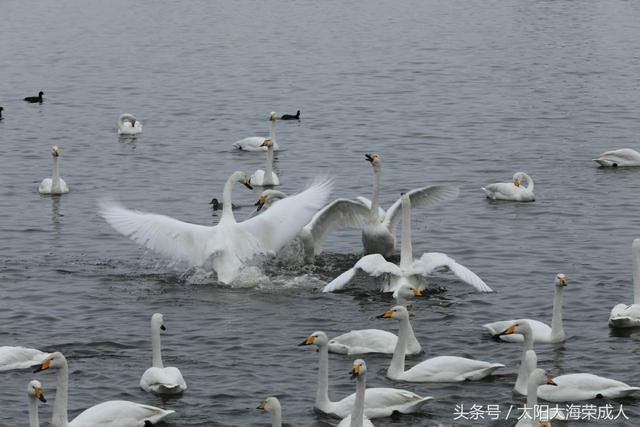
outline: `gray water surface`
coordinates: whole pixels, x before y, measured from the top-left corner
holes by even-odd
[[[97,201],[108,196],[128,206],[202,224],[215,224],[207,201],[221,195],[224,180],[236,169],[250,173],[263,166],[263,155],[233,152],[231,143],[250,135],[267,135],[269,111],[303,114],[300,122],[278,122],[277,168],[284,192],[297,192],[318,174],[336,177],[335,197],[371,196],[372,173],[363,153],[376,151],[383,156],[382,203],[387,208],[404,190],[432,183],[452,183],[462,188],[458,200],[413,212],[414,253],[444,251],[480,275],[497,293],[480,295],[448,274],[437,275],[430,283],[448,290],[414,302],[412,324],[426,352],[409,363],[437,355],[461,355],[508,365],[487,380],[462,384],[398,384],[384,378],[390,357],[368,356],[368,386],[400,386],[434,398],[422,414],[375,421],[376,426],[512,425],[515,421],[453,421],[456,404],[500,404],[503,411],[524,401],[512,395],[521,346],[496,343],[483,333],[482,323],[523,316],[550,321],[554,276],[565,272],[569,284],[565,298],[566,344],[537,346],[539,365],[554,374],[590,372],[640,385],[638,332],[616,336],[607,328],[608,311],[617,303],[632,301],[630,242],[639,235],[640,170],[601,170],[590,160],[607,149],[638,146],[640,130],[640,3],[629,1],[530,1],[466,0],[385,2],[291,1],[55,1],[7,0],[0,4],[0,104],[6,108],[0,126],[0,241],[0,345],[23,345],[66,354],[70,365],[70,416],[104,400],[125,399],[176,410],[165,426],[267,426],[270,419],[254,407],[272,393],[281,399],[285,421],[295,426],[332,426],[339,422],[313,412],[318,354],[296,345],[316,329],[333,335],[366,326],[396,330],[397,323],[374,318],[392,305],[364,275],[343,293],[324,295],[317,290],[355,262],[362,250],[358,230],[342,231],[329,238],[316,266],[303,266],[293,249],[249,273],[239,288],[224,287],[146,251],[111,229],[97,214]],[[137,382],[151,361],[149,318],[156,310],[163,313],[168,330],[163,336],[165,364],[179,366],[190,387],[181,397],[165,399],[142,392]],[[40,408],[46,426],[54,403],[55,373],[31,374],[27,371],[2,374],[0,392],[0,426],[27,425],[26,383],[40,378],[50,402]],[[535,179],[537,201],[530,204],[492,203],[483,198],[480,186],[509,179],[520,169]],[[35,188],[51,171],[50,145],[61,147],[61,171],[72,192],[61,197],[40,196]],[[330,356],[332,397],[336,400],[356,389],[348,374],[352,357]],[[115,121],[122,112],[132,112],[144,123],[144,133],[134,141],[118,140]],[[634,399],[619,400],[630,420],[616,425],[638,425],[640,403]],[[252,204],[259,194],[236,186],[234,203]],[[45,91],[44,105],[23,103],[23,97]],[[600,426],[605,422],[558,422],[558,426]],[[250,207],[237,211],[238,220],[250,216]]]

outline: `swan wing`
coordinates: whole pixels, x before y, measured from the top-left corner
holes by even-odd
[[[478,380],[489,375],[496,369],[504,367],[504,365],[454,356],[439,356],[424,361],[406,371],[401,375],[401,379],[408,381],[443,382],[473,380]]]
[[[145,421],[155,424],[176,411],[170,410],[166,410],[152,406],[140,404],[128,401],[117,400],[105,402],[94,406],[87,409],[70,422],[70,427],[84,427],[131,426],[141,426],[145,425]]]
[[[336,337],[329,341],[329,351],[335,353],[346,354],[350,355],[372,353],[376,353],[393,354],[398,338],[396,335],[387,331],[376,329],[365,329],[363,330],[354,330]]]
[[[152,391],[158,393],[178,393],[186,390],[187,386],[185,381],[180,371],[175,367],[167,367],[163,368],[151,367],[146,370],[141,379],[140,386],[144,391]]]
[[[315,245],[319,246],[324,239],[338,228],[350,227],[364,224],[369,215],[369,209],[362,202],[345,199],[337,199],[327,205],[315,214],[310,222],[305,227],[309,229]]]
[[[372,203],[370,199],[367,198],[362,196],[359,196],[355,199],[365,205],[368,210],[370,211]],[[379,214],[379,218],[383,218],[385,217],[386,211],[381,207],[380,206],[378,210]]]
[[[432,252],[430,253],[424,253],[420,259],[414,261],[411,267],[411,274],[418,274],[423,276],[427,276],[437,269],[442,267],[446,267],[450,270],[461,280],[472,286],[476,289],[482,292],[494,292],[489,286],[473,272],[464,266],[458,263],[454,259],[443,253]]]
[[[42,363],[43,360],[47,358],[49,354],[36,349],[17,346],[0,346],[0,372],[17,369],[26,369]]]
[[[315,213],[325,205],[332,189],[332,180],[317,181],[303,192],[277,201],[264,213],[237,224],[239,229],[253,236],[263,252],[274,254],[290,241],[296,237],[301,230],[312,218]]]
[[[248,137],[241,140],[237,141],[233,144],[233,148],[243,151],[267,151],[267,147],[262,146],[266,138],[262,137],[255,136],[253,137]]]
[[[399,267],[395,264],[389,262],[380,254],[371,254],[363,257],[354,265],[354,267],[344,272],[323,288],[322,292],[332,292],[344,288],[351,280],[355,275],[358,270],[364,271],[372,276],[377,277],[383,274],[390,274],[401,277],[402,273]]]
[[[500,335],[505,329],[517,322],[525,321],[528,322],[532,330],[534,339],[534,343],[551,343],[551,327],[540,321],[533,319],[514,319],[512,320],[498,321],[482,325],[492,336],[497,337],[502,341],[514,343],[522,343],[524,340],[522,335],[517,333],[506,335]]]
[[[636,327],[640,326],[640,304],[633,304],[629,305],[623,304],[619,304],[614,306],[610,314],[609,325],[614,328],[619,328]]]
[[[455,199],[459,193],[459,188],[449,185],[433,185],[420,188],[413,189],[408,192],[412,207],[423,207],[430,206],[439,202]],[[401,200],[399,197],[387,211],[383,223],[390,230],[394,230],[401,219]]]
[[[640,391],[640,387],[632,387],[625,383],[615,380],[587,373],[578,373],[557,376],[553,379],[557,386],[551,386],[543,385],[538,388],[538,396],[542,399],[554,402],[589,400],[600,397],[609,398],[619,398]]]
[[[433,398],[429,396],[424,397],[407,390],[392,388],[378,388],[367,388],[365,395],[365,415],[369,418],[378,418],[391,416],[395,412],[406,414],[419,412],[424,404]],[[349,415],[355,402],[355,392],[339,401],[333,403],[333,412],[340,417],[345,417]]]
[[[167,216],[130,210],[112,202],[102,202],[100,208],[100,215],[117,231],[149,249],[166,256],[189,263],[192,266],[201,266],[210,256],[223,249],[223,242],[217,242],[218,232],[217,227],[204,226],[183,222]]]

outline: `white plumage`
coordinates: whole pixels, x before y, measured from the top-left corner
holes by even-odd
[[[43,179],[38,188],[38,192],[42,194],[47,194],[56,195],[68,193],[69,189],[65,181],[60,177],[58,161],[59,163],[60,150],[57,146],[53,146],[51,152],[53,159],[52,177]]]
[[[635,167],[640,166],[640,153],[635,150],[627,148],[603,152],[598,159],[592,159],[602,167]]]
[[[269,117],[270,123],[269,137],[268,138],[256,136],[244,138],[234,143],[233,148],[238,150],[254,152],[267,151],[268,149],[266,145],[263,145],[266,139],[270,139],[273,144],[273,151],[279,151],[280,149],[276,138],[275,123],[277,119],[275,112],[271,112]]]
[[[142,133],[142,123],[133,115],[128,113],[124,113],[119,117],[118,122],[118,134],[130,136],[135,135]]]
[[[497,183],[488,185],[480,189],[485,193],[487,198],[494,200],[501,200],[525,202],[531,202],[535,201],[534,188],[534,183],[532,178],[524,172],[516,172],[513,176],[513,181],[510,183]],[[527,179],[527,187],[522,186],[522,179]]]

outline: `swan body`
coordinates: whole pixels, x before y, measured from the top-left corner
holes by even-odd
[[[46,358],[36,372],[53,368],[57,368],[57,382],[55,403],[51,423],[51,427],[140,427],[157,423],[176,411],[172,411],[128,401],[117,400],[104,402],[86,409],[70,422],[67,417],[68,383],[68,365],[66,359],[62,353],[56,352]]]
[[[267,158],[265,168],[265,170],[259,169],[251,176],[251,180],[252,184],[259,186],[276,186],[280,185],[280,181],[277,175],[273,170],[273,142],[267,137],[261,145],[261,147],[266,146],[267,148]]]
[[[635,167],[640,166],[640,153],[632,149],[626,148],[606,152],[601,154],[599,158],[592,160],[597,163],[602,167]]]
[[[405,306],[396,306],[377,317],[384,318],[393,318],[400,322],[398,341],[394,354],[387,372],[388,379],[411,382],[459,382],[469,380],[479,380],[488,376],[495,370],[505,366],[498,363],[492,363],[454,356],[440,356],[425,360],[405,371],[405,357],[409,326],[409,314]]]
[[[136,117],[129,113],[125,113],[120,116],[118,120],[118,135],[136,135],[142,132],[142,124]]]
[[[60,155],[60,151],[57,146],[53,146],[52,148],[53,166],[52,177],[43,179],[38,188],[38,192],[42,194],[46,194],[57,195],[67,193],[70,191],[65,181],[60,177],[59,170],[58,159]]]
[[[272,421],[272,427],[282,427],[282,417],[281,406],[279,400],[275,397],[268,397],[262,402],[260,404],[257,408],[258,409],[265,411],[270,414]]]
[[[159,313],[155,313],[151,319],[152,343],[152,366],[145,371],[140,381],[140,387],[145,391],[160,394],[175,394],[180,393],[187,389],[187,385],[179,369],[175,367],[164,367],[161,354],[161,347],[160,330],[166,330],[163,320],[163,315]]]
[[[590,400],[598,398],[606,398],[613,399],[626,397],[633,393],[640,391],[640,387],[633,387],[623,382],[587,373],[579,373],[575,374],[568,374],[555,377],[553,381],[557,384],[556,388],[544,385],[539,387],[537,391],[539,398],[552,402],[566,402],[586,400]]]
[[[263,214],[239,223],[236,222],[232,211],[231,190],[234,182],[241,182],[250,188],[249,179],[243,172],[236,171],[226,182],[223,193],[223,210],[219,223],[212,227],[187,223],[166,216],[129,210],[113,203],[102,203],[101,214],[113,228],[145,247],[161,254],[187,263],[191,266],[207,266],[216,271],[220,282],[228,284],[232,282],[246,263],[259,254],[273,255],[296,236],[302,228],[324,204],[329,196],[332,185],[330,180],[315,183],[303,192],[279,201]]]
[[[374,427],[373,423],[364,415],[364,406],[366,387],[366,364],[363,359],[359,359],[354,361],[351,374],[352,378],[356,378],[356,395],[355,400],[351,414],[342,420],[338,425],[338,427]]]
[[[268,147],[263,145],[267,138],[263,137],[253,136],[255,137],[248,137],[241,140],[237,141],[233,144],[233,148],[243,151],[251,151],[255,152],[260,151],[268,151]],[[279,151],[280,149],[276,139],[275,124],[276,120],[277,120],[275,112],[271,112],[269,120],[270,120],[270,124],[269,139],[273,142],[273,151]]]
[[[38,400],[44,403],[46,400],[44,396],[42,386],[40,382],[36,380],[32,380],[28,385],[27,390],[28,399],[29,403],[29,427],[40,427],[39,419],[38,406]]]
[[[349,332],[333,338],[329,342],[329,352],[349,355],[373,353],[393,354],[399,338],[394,334],[387,331],[376,329],[365,329],[363,330],[353,330]],[[407,298],[423,296],[419,289],[406,286],[404,286],[399,289],[397,296],[397,304],[407,306]],[[411,355],[415,355],[422,352],[422,347],[416,338],[410,324],[409,335],[406,348],[406,354]]]
[[[41,364],[49,355],[49,354],[36,349],[28,348],[24,347],[0,346],[0,372],[18,369],[26,369]]]
[[[619,304],[613,307],[610,314],[609,322],[609,326],[613,328],[619,328],[640,327],[640,239],[635,239],[632,244],[632,265],[633,273],[634,295],[634,303],[630,305],[624,304]]]
[[[399,198],[387,211],[380,211],[379,204],[379,195],[382,163],[380,157],[375,153],[365,154],[366,160],[370,162],[374,171],[373,192],[370,208],[369,216],[362,230],[362,240],[365,254],[380,254],[387,259],[394,254],[395,246],[395,228],[400,221],[401,203]],[[414,206],[428,206],[440,201],[451,200],[458,196],[459,190],[455,187],[444,185],[437,185],[413,189],[407,192]]]
[[[530,176],[523,172],[516,172],[513,176],[513,183],[499,183],[491,184],[485,187],[481,188],[487,198],[494,200],[502,200],[526,202],[531,202],[535,201],[534,188],[534,182]],[[527,185],[525,188],[520,184],[523,178],[527,180]]]
[[[366,220],[369,210],[366,204],[367,199],[361,200],[353,200],[340,198],[328,203],[313,216],[310,222],[303,227],[298,236],[302,242],[304,251],[304,258],[306,263],[313,263],[316,256],[322,252],[322,244],[331,233],[340,228],[345,228],[360,225]],[[287,197],[286,194],[277,190],[264,190],[256,204],[258,206],[257,211],[261,210],[263,206],[274,201]]]
[[[365,393],[364,410],[366,416],[371,419],[390,416],[395,412],[406,414],[419,412],[423,406],[431,397],[422,397],[410,391],[392,388],[368,388]],[[328,344],[329,340],[325,332],[316,331],[299,345],[317,345],[320,356],[320,361],[318,375],[318,386],[314,408],[324,413],[341,418],[347,417],[352,411],[356,397],[355,393],[348,396],[339,401],[330,401],[328,393]]]
[[[555,289],[553,307],[552,326],[550,327],[546,324],[537,320],[527,319],[500,321],[483,325],[492,335],[498,337],[500,340],[508,342],[523,342],[523,337],[519,334],[513,334],[505,335],[501,334],[504,330],[517,321],[526,321],[532,329],[534,343],[557,343],[565,341],[565,334],[563,329],[562,314],[563,292],[567,284],[565,275],[560,273],[556,276],[555,283]]]
[[[445,254],[436,252],[425,253],[418,259],[413,259],[411,236],[411,195],[406,193],[401,197],[402,211],[402,241],[400,265],[386,261],[381,254],[371,254],[363,257],[350,269],[340,275],[323,288],[323,292],[331,292],[344,288],[352,279],[359,270],[363,271],[372,276],[377,277],[385,274],[389,276],[389,281],[383,285],[382,291],[396,293],[401,286],[408,285],[422,290],[425,286],[423,278],[428,276],[439,268],[445,267],[452,271],[457,277],[481,292],[492,292],[491,288],[474,273]]]

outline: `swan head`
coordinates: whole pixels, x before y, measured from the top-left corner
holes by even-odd
[[[253,188],[250,183],[250,177],[243,172],[239,171],[237,171],[232,175],[232,179],[242,184],[247,188],[252,190]]]
[[[356,378],[365,377],[367,368],[366,365],[365,361],[361,359],[358,359],[353,362],[352,368],[350,374],[352,379]]]
[[[66,365],[66,359],[62,353],[58,352],[54,352],[45,359],[42,362],[34,372],[35,373],[52,368],[60,368]]]
[[[260,146],[263,147],[272,147],[273,145],[273,144],[270,138],[265,138],[263,142]]]
[[[269,120],[272,121],[277,121],[275,120],[277,119],[276,112],[271,111],[273,112],[270,112]]]
[[[285,198],[286,194],[277,190],[267,189],[262,192],[258,200],[253,206],[257,206],[256,211],[260,211],[264,206],[267,202],[271,202],[273,200],[277,200]]]
[[[307,337],[303,342],[299,344],[299,346],[314,345],[318,347],[328,346],[329,341],[328,337],[324,332],[320,331],[316,331]]]
[[[60,155],[60,151],[58,147],[56,146],[52,146],[52,150],[51,153],[53,157],[59,157]]]
[[[400,305],[406,305],[406,300],[416,297],[422,297],[423,295],[421,291],[415,287],[411,286],[407,284],[402,284],[398,290],[396,295],[396,299]]]
[[[550,385],[557,386],[552,377],[546,373],[543,369],[537,368],[531,372],[529,377],[528,382],[537,385]]]
[[[532,329],[528,322],[524,320],[519,320],[508,327],[502,332],[498,335],[503,335],[520,334],[524,335],[528,334],[532,334]]]
[[[151,327],[154,328],[158,328],[163,331],[167,329],[164,325],[163,319],[163,315],[160,313],[156,313],[152,315],[151,320]]]
[[[256,409],[259,409],[270,413],[276,410],[280,409],[280,405],[279,400],[275,397],[268,397],[263,401],[262,401]]]
[[[409,313],[406,307],[399,305],[388,310],[384,313],[376,317],[379,318],[392,318],[398,320],[402,320],[409,319]]]
[[[35,398],[39,399],[42,403],[46,402],[46,400],[43,393],[43,389],[41,384],[40,382],[36,380],[31,380],[33,381],[30,381],[27,388],[27,392],[29,396]]]
[[[381,166],[381,159],[380,157],[377,153],[374,152],[365,154],[365,159],[371,163],[375,170]]]
[[[561,287],[566,287],[567,285],[566,278],[564,274],[560,273],[556,275],[555,281],[555,285]]]

